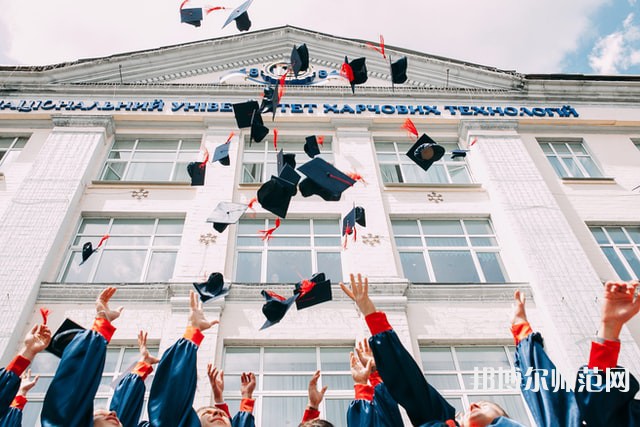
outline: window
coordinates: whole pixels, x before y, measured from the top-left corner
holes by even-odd
[[[61,281],[66,282],[83,283],[166,282],[172,277],[177,253],[179,248],[184,223],[184,219],[168,218],[84,218],[72,243],[66,265],[63,271]],[[82,247],[87,242],[92,242],[94,250],[102,237],[107,234],[110,236],[98,251],[89,257],[83,265],[79,265],[82,259]]]
[[[131,370],[139,358],[139,351],[137,346],[126,346],[108,345],[104,370],[94,402],[95,408],[107,408],[116,386],[122,377]],[[23,413],[23,427],[34,427],[39,424],[39,418],[45,394],[52,381],[60,360],[52,354],[47,352],[42,352],[35,358],[30,367],[33,375],[40,375],[38,382],[28,394],[28,402]],[[147,419],[146,405],[151,382],[154,374],[152,372],[145,382],[147,386],[142,418]],[[151,354],[157,355],[160,347],[149,344],[148,348]]]
[[[626,281],[640,278],[640,226],[594,226],[589,228],[601,249],[622,281]]]
[[[241,183],[247,184],[267,182],[271,175],[277,175],[277,157],[270,139],[265,143],[253,143],[250,145],[248,139],[245,139]],[[304,137],[300,137],[300,141],[278,141],[278,152],[281,148],[286,153],[296,154],[296,161],[298,166],[310,159],[304,151]],[[327,137],[324,142],[320,147],[321,154],[319,156],[330,163],[334,162],[331,145],[331,139]]]
[[[6,137],[0,136],[0,170],[4,169],[8,165],[17,158],[20,152],[25,145],[28,139],[27,137]]]
[[[446,154],[439,161],[434,163],[426,172],[413,162],[406,154],[411,145],[407,143],[387,142],[375,142],[375,148],[382,176],[383,183],[419,183],[442,184],[463,184],[472,183],[465,159],[461,157],[451,160],[449,153],[460,147],[455,143],[438,143],[446,149]]]
[[[513,358],[515,348],[511,346],[484,346],[420,346],[423,371],[428,382],[434,386],[458,412],[465,412],[471,403],[482,400],[492,401],[501,406],[509,415],[513,419],[526,425],[532,425],[530,420],[517,384],[515,380]],[[482,374],[484,368],[487,374]]]
[[[156,139],[132,139],[118,138],[114,143],[109,154],[100,178],[104,181],[132,181],[187,182],[191,181],[187,172],[187,166],[190,162],[198,160],[198,154],[200,150],[201,142],[200,138],[194,139],[174,139],[170,140]]]
[[[405,277],[413,282],[476,283],[484,282],[503,283],[507,281],[494,231],[488,219],[455,219],[453,220],[393,220],[392,226]]]
[[[238,227],[237,240],[237,252],[235,281],[246,283],[268,282],[273,283],[296,283],[316,272],[323,272],[331,282],[338,282],[343,279],[341,261],[341,227],[339,221],[334,219],[321,219],[301,220],[291,219],[283,220],[280,227],[274,232],[271,239],[263,241],[258,231],[274,227],[273,221],[266,219],[256,219],[254,220],[241,220]]]
[[[560,178],[595,178],[602,177],[602,174],[586,149],[582,141],[555,141],[553,142],[541,142],[541,146],[546,156]]]
[[[346,411],[353,398],[353,382],[350,372],[349,355],[353,347],[225,347],[223,365],[225,373],[225,400],[229,405],[232,415],[237,412],[241,398],[240,391],[240,376],[242,372],[254,372],[258,381],[254,394],[256,406],[254,413],[257,425],[265,427],[295,427],[300,423],[307,403],[308,383],[316,370],[322,370],[318,387],[329,386],[320,409],[323,418],[331,422],[337,427],[346,427]]]
[[[640,138],[632,138],[632,141],[635,145],[638,150],[640,150]]]

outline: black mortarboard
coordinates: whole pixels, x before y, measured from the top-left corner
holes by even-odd
[[[247,205],[238,203],[222,201],[221,200],[209,216],[206,221],[213,223],[213,228],[217,231],[221,233],[231,224],[236,223],[248,208]]]
[[[46,349],[49,352],[60,358],[61,358],[65,349],[77,334],[85,330],[86,329],[71,320],[67,318],[63,322],[53,335],[49,344]]]
[[[284,154],[282,149],[278,152],[277,159],[277,163],[278,177],[294,185],[294,191],[292,195],[293,197],[297,192],[297,185],[302,177],[297,173],[295,169],[296,164],[295,159],[295,154],[292,153]]]
[[[191,186],[200,186],[204,185],[205,176],[206,170],[206,163],[202,162],[192,162],[187,165],[187,171],[191,179]]]
[[[217,299],[226,296],[229,292],[229,287],[224,287],[224,279],[222,274],[218,272],[210,274],[206,282],[198,283],[193,283],[193,285],[200,296],[200,300],[204,303],[212,299]]]
[[[248,31],[251,26],[251,22],[249,18],[247,10],[251,4],[253,0],[247,0],[242,4],[234,10],[231,13],[224,24],[222,28],[226,27],[231,21],[235,20],[238,31]]]
[[[309,56],[308,49],[305,43],[297,47],[294,46],[291,54],[290,63],[296,77],[296,79],[300,71],[307,71],[309,64]]]
[[[203,18],[203,13],[202,8],[186,8],[184,9],[180,9],[181,22],[189,24],[194,26],[199,27]]]
[[[451,159],[454,159],[459,157],[462,158],[466,157],[466,153],[470,150],[460,149],[453,149],[451,155]]]
[[[343,236],[352,234],[356,223],[366,228],[366,223],[365,212],[364,208],[357,206],[352,209],[343,219],[342,226],[342,234]]]
[[[261,102],[260,109],[260,113],[272,112],[272,120],[274,119],[277,108],[279,103],[278,88],[278,84],[275,86],[269,86],[263,90],[263,98]]]
[[[280,172],[285,165],[289,165],[291,167],[295,169],[296,165],[295,157],[295,153],[284,153],[282,149],[278,152],[277,157],[277,165],[278,173],[281,173]]]
[[[345,62],[351,69],[353,78],[350,82],[352,88],[352,92],[355,93],[355,85],[365,83],[368,79],[366,64],[366,58],[362,57],[361,58],[357,58],[349,62],[347,57],[345,55]]]
[[[271,176],[270,180],[264,183],[259,189],[257,193],[257,197],[258,201],[264,209],[284,219],[286,216],[291,199],[297,192],[296,185],[282,178],[275,176]]]
[[[406,155],[410,158],[424,170],[426,171],[434,162],[439,160],[445,154],[445,149],[424,133],[409,150]],[[431,156],[427,159],[423,159],[422,156],[426,153]]]
[[[315,156],[320,154],[320,152],[316,135],[311,135],[313,136],[307,136],[305,139],[304,150],[307,155],[312,158],[316,157]]]
[[[270,291],[261,290],[261,294],[265,297],[266,301],[262,308],[263,313],[267,319],[260,329],[261,330],[265,329],[281,321],[298,296],[294,295],[286,299]]]
[[[316,194],[328,201],[335,201],[340,200],[342,192],[351,187],[357,182],[321,158],[316,157],[298,168],[299,171],[305,174],[308,178],[300,182],[300,191],[305,198],[311,195]]]
[[[240,103],[232,104],[232,106],[237,125],[239,129],[251,127],[253,121],[255,121],[255,112],[260,109],[257,101],[253,100]]]
[[[225,143],[216,147],[214,152],[213,161],[218,161],[225,166],[229,166],[230,164],[229,152],[230,144]]]
[[[391,63],[391,68],[392,82],[395,84],[401,84],[407,81],[407,77],[406,73],[407,69],[407,57],[405,56]]]
[[[92,246],[92,242],[87,242],[83,244],[82,253],[82,262],[79,264],[82,265],[95,251]]]
[[[332,300],[331,284],[330,280],[327,280],[324,273],[316,273],[308,280],[304,280],[295,285],[295,293],[298,297],[296,299],[296,308],[299,310],[306,308],[328,301]]]

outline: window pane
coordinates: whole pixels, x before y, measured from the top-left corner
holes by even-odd
[[[502,263],[499,254],[496,252],[478,252],[477,254],[479,262],[485,277],[485,281],[489,282],[498,283],[503,283],[506,281],[504,276]]]
[[[295,348],[291,347],[275,348],[264,348],[264,370],[273,372],[284,371],[311,371],[315,372],[317,369],[315,348],[303,348],[299,347]]]
[[[137,151],[133,153],[132,158],[140,163],[147,163],[144,161],[149,161],[149,164],[153,164],[157,161],[172,162],[176,159],[176,152],[146,151]]]
[[[264,397],[262,400],[262,421],[261,425],[264,427],[294,427],[299,424],[306,405],[307,397],[297,397],[287,396],[285,397]]]
[[[428,237],[427,236],[426,241],[427,246],[436,247],[462,247],[467,246],[467,240],[463,237],[455,238],[457,237],[442,237],[438,238]]]
[[[98,256],[95,254],[91,257],[81,266],[82,256],[80,251],[74,251],[71,256],[63,275],[62,281],[70,283],[84,283],[89,282],[91,272],[95,263],[97,262]]]
[[[105,167],[104,174],[103,172],[102,180],[113,181],[119,181],[123,179],[126,166],[126,163],[120,162],[109,162]]]
[[[460,383],[456,374],[426,374],[425,377],[428,383],[438,390],[461,390]]]
[[[106,356],[105,361],[103,372],[106,374],[116,372],[121,351],[121,349],[119,348],[108,347],[106,352]]]
[[[40,352],[37,357],[33,359],[30,367],[34,373],[41,374],[51,373],[52,375],[56,370],[60,361],[60,359],[52,354],[47,352]]]
[[[350,404],[351,404],[351,399],[325,399],[326,409],[326,420],[332,423],[336,427],[347,427],[346,418],[346,414]]]
[[[554,142],[553,147],[558,154],[567,155],[571,154],[571,153],[567,146],[563,143],[555,143]]]
[[[176,252],[153,252],[147,275],[146,281],[151,282],[167,282],[173,275],[176,257]]]
[[[253,219],[248,219],[246,220],[241,220],[238,225],[238,234],[257,235],[259,229],[269,228],[265,226],[265,220]]]
[[[548,160],[558,176],[563,178],[569,176],[567,172],[565,170],[560,161],[557,157],[548,157]]]
[[[493,235],[493,230],[488,220],[465,220],[464,224],[469,234],[478,235]]]
[[[237,240],[237,245],[240,247],[262,247],[264,246],[264,242],[261,237],[256,236],[254,237],[246,237],[242,236],[244,237],[238,237]]]
[[[448,177],[447,177],[444,165],[435,163],[426,171],[427,181],[431,183],[448,183]]]
[[[332,348],[328,347],[320,348],[321,370],[324,371],[350,371],[350,352],[353,348],[343,347],[338,347]]]
[[[178,246],[180,245],[181,237],[177,236],[173,237],[155,237],[153,241],[153,245],[156,246]]]
[[[291,237],[274,234],[272,239],[269,239],[268,245],[272,247],[306,247],[310,246],[310,237]]]
[[[491,237],[472,237],[470,239],[472,246],[477,247],[493,247],[497,246],[497,241],[495,238]]]
[[[159,219],[157,228],[156,233],[159,234],[182,234],[184,223],[184,219]]]
[[[236,275],[235,280],[236,282],[247,283],[256,283],[260,282],[262,252],[238,252],[237,257]]]
[[[398,236],[399,235],[419,235],[420,233],[418,226],[418,222],[414,220],[407,220],[405,221],[397,220],[392,222],[392,227],[394,235]]]
[[[512,390],[520,389],[516,381],[515,369],[512,368],[511,371],[493,371],[495,372],[488,371],[485,379],[482,370],[479,370],[477,376],[473,374],[466,374],[462,375],[465,388],[469,390],[507,389]]]
[[[394,152],[395,154],[395,144],[392,142],[376,142],[375,145],[374,143],[376,152]]]
[[[401,252],[399,253],[404,275],[409,281],[416,283],[422,283],[431,282],[430,278],[428,277],[426,265],[423,253],[421,252]]]
[[[136,282],[140,281],[146,255],[146,251],[120,250],[110,250],[108,251],[103,251],[101,259],[93,281],[98,283],[115,282]]]
[[[463,399],[454,397],[444,396],[446,401],[455,408],[455,413],[462,413],[464,412],[466,408],[463,408],[463,405],[462,400]]]
[[[249,164],[243,164],[242,183],[258,183],[262,181],[262,164],[254,163]]]
[[[421,356],[423,369],[428,371],[437,370],[454,370],[455,368],[452,354],[450,347],[423,347],[421,350]]]
[[[177,182],[190,182],[191,179],[188,173],[187,168],[188,163],[177,163],[175,167],[174,172],[173,180]]]
[[[244,348],[242,347],[228,347],[225,349],[224,368],[225,372],[259,372],[259,364],[260,352],[259,348],[251,347]]]
[[[590,229],[594,237],[599,244],[604,244],[609,243],[609,241],[606,235],[603,230],[599,227],[592,227]]]
[[[412,183],[425,183],[430,182],[427,175],[423,169],[418,166],[414,164],[403,164],[402,168],[405,180],[405,182]]]
[[[314,242],[316,247],[339,247],[341,244],[340,238],[337,236],[335,237],[315,237]]]
[[[396,237],[395,240],[397,246],[404,247],[411,247],[422,246],[422,239],[419,237]]]
[[[317,252],[317,271],[325,273],[326,277],[334,283],[337,283],[343,280],[343,277],[341,261],[341,256],[339,252]]]
[[[637,256],[635,252],[631,249],[620,249],[624,257],[637,277],[640,277],[640,261]]]
[[[168,140],[155,140],[157,141],[149,140],[144,140],[138,142],[136,149],[139,150],[169,150],[176,151],[178,147],[178,141]]]
[[[317,220],[317,219],[313,221],[314,227],[314,234],[319,235],[324,235],[331,234],[336,235],[340,234],[340,226],[336,220]]]
[[[308,220],[288,220],[282,222],[278,230],[278,234],[310,234],[310,224]]]
[[[467,166],[448,166],[448,168],[452,183],[457,184],[463,184],[470,183],[471,179],[466,167]]]
[[[626,230],[635,244],[640,244],[640,227],[625,227]]]
[[[398,183],[403,182],[402,176],[398,165],[380,164],[380,170],[383,182],[386,183]]]
[[[562,158],[562,161],[569,172],[569,176],[579,178],[584,177],[584,175],[580,169],[579,168],[574,158]]]
[[[583,167],[586,171],[588,176],[591,177],[601,177],[602,175],[598,168],[590,157],[578,157],[578,160]]]
[[[626,281],[632,279],[629,273],[623,264],[620,260],[614,248],[610,247],[604,247],[601,249],[618,275],[622,280]]]
[[[114,219],[111,230],[111,234],[124,234],[147,235],[151,235],[153,231],[155,220],[151,219]]]
[[[146,236],[112,236],[104,243],[104,247],[127,246],[148,246],[151,241],[150,237]],[[97,237],[95,242],[93,242],[95,248],[99,240]]]
[[[340,390],[347,390],[352,391],[354,383],[351,375],[328,375],[322,374],[323,382],[323,386],[326,385],[333,391]]]
[[[312,273],[311,268],[311,251],[284,251],[274,250],[268,252],[267,259],[267,276],[266,281],[272,283],[297,283],[301,277],[310,277]]]
[[[308,388],[309,379],[308,375],[264,375],[263,390],[283,391],[300,390],[307,390]]]
[[[470,251],[429,251],[429,255],[435,275],[435,282],[456,283],[478,283],[480,279],[475,268]]]
[[[97,219],[87,218],[83,220],[79,230],[79,234],[87,234],[92,235],[101,236],[107,233],[109,223],[109,219]]]
[[[131,162],[128,169],[126,179],[130,181],[168,181],[170,178],[173,165],[172,163],[147,163]]]
[[[570,143],[568,144],[571,150],[574,154],[587,154],[587,153],[582,144],[583,143]]]
[[[623,231],[621,227],[607,227],[607,231],[610,237],[615,244],[626,244],[630,243],[626,235]]]
[[[459,220],[422,220],[421,222],[423,233],[426,235],[464,235],[463,229]]]
[[[476,346],[478,347],[456,347],[456,352],[460,367],[463,370],[469,370],[473,371],[475,368],[482,369],[482,367],[488,367],[510,369],[510,364],[505,351],[503,347]]]

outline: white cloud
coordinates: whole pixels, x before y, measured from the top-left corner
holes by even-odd
[[[578,49],[580,41],[592,27],[589,22],[592,13],[611,0],[540,0],[533,2],[515,2],[511,0],[484,0],[480,2],[464,0],[349,0],[325,0],[321,2],[306,0],[255,0],[249,11],[253,30],[290,25],[343,37],[375,40],[383,33],[388,44],[436,55],[524,73],[561,72],[562,58]],[[5,56],[25,65],[49,64],[147,49],[224,36],[238,34],[233,24],[220,30],[228,11],[214,12],[205,18],[199,29],[179,22],[179,1],[155,0],[112,0],[108,2],[67,0],[35,0],[31,2],[0,0],[3,12],[0,16],[0,24],[9,34]],[[234,7],[242,0],[190,0],[193,5],[213,4]]]
[[[622,30],[610,34],[602,38],[597,41],[589,56],[589,63],[595,73],[602,74],[617,74],[632,67],[640,64],[640,27],[634,25],[634,14],[630,13],[624,20]]]

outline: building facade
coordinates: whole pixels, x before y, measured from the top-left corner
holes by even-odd
[[[40,320],[39,308],[51,309],[49,324],[56,328],[66,317],[88,327],[95,313],[93,301],[107,283],[119,287],[113,304],[125,306],[110,347],[97,405],[107,405],[112,384],[137,356],[136,331],[148,330],[152,350],[160,353],[182,335],[188,316],[188,291],[212,272],[221,272],[231,287],[229,296],[204,305],[208,316],[221,320],[206,336],[199,353],[199,383],[195,407],[209,403],[212,398],[205,371],[209,361],[225,369],[225,395],[232,408],[239,404],[239,375],[253,370],[258,377],[256,417],[262,427],[297,426],[305,406],[308,380],[317,369],[322,370],[321,384],[329,386],[321,414],[340,427],[353,393],[348,356],[356,341],[367,337],[366,324],[337,285],[353,272],[369,276],[373,298],[432,382],[460,411],[479,398],[500,402],[515,419],[531,422],[519,392],[506,375],[491,376],[494,383],[474,384],[474,372],[509,372],[514,360],[509,324],[514,289],[526,291],[532,326],[543,333],[548,351],[570,383],[585,360],[598,324],[602,283],[640,277],[640,76],[526,75],[387,46],[390,57],[408,56],[408,82],[392,87],[388,62],[363,42],[291,27],[283,27],[223,38],[44,67],[0,67],[0,272],[1,284],[0,347],[5,365],[19,348],[26,331]],[[221,234],[205,221],[220,200],[248,204],[277,167],[272,133],[261,143],[250,143],[248,129],[237,129],[230,104],[261,98],[264,86],[275,82],[286,68],[292,45],[307,44],[312,64],[307,72],[289,79],[274,120],[265,113],[265,126],[278,130],[277,148],[295,154],[299,166],[308,159],[302,148],[306,135],[324,135],[320,156],[342,170],[363,176],[337,203],[297,194],[272,239],[262,241],[258,231],[273,227],[275,216],[257,205]],[[294,283],[324,271],[333,283],[333,301],[303,310],[292,309],[280,323],[262,331],[262,288],[290,296]],[[425,173],[403,155],[415,140],[401,127],[407,118],[447,150],[446,156]],[[25,409],[25,425],[35,425],[45,391],[58,363],[52,355],[40,354],[31,369],[42,376]],[[229,166],[207,164],[205,186],[190,186],[185,166],[226,141],[232,131]],[[621,364],[640,373],[640,326],[636,318],[624,332]],[[368,81],[352,90],[339,73],[344,58],[367,57]],[[366,209],[366,227],[358,227],[357,240],[341,238],[342,217],[357,205]],[[97,243],[105,233],[111,237],[83,266],[79,265],[83,243]],[[451,159],[453,149],[468,149],[466,157]]]

